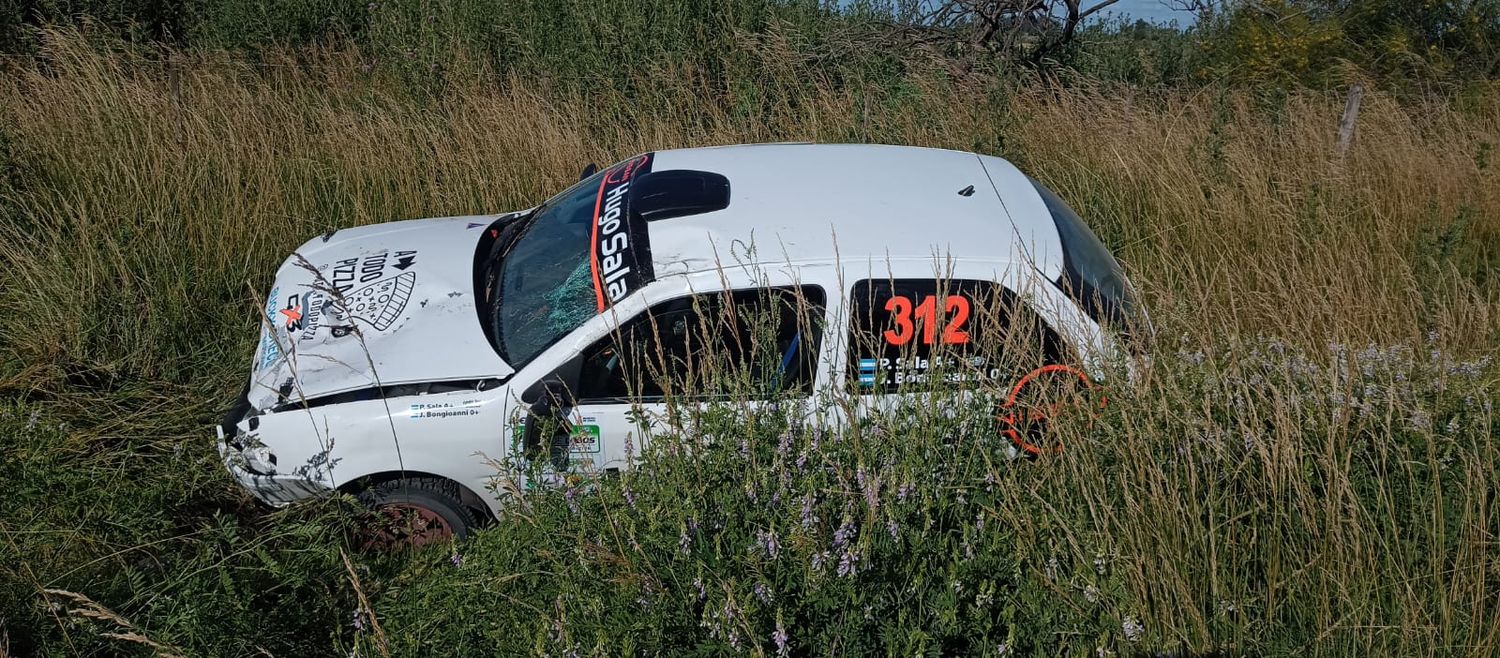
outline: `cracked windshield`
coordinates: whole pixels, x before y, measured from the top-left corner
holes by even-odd
[[[532,219],[502,258],[499,280],[498,306],[494,310],[495,339],[504,359],[518,368],[598,312],[591,280],[589,245],[592,214],[601,172],[574,186],[550,202]]]

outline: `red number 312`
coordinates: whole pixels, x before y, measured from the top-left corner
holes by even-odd
[[[937,296],[927,296],[914,305],[912,299],[905,296],[893,296],[887,300],[884,308],[892,314],[895,328],[884,331],[884,337],[889,345],[902,346],[910,342],[920,333],[923,344],[932,345],[937,339],[937,327],[938,321]],[[943,314],[946,320],[941,338],[942,344],[968,344],[969,334],[963,328],[969,317],[971,309],[969,299],[958,295],[950,295],[945,298]],[[920,329],[915,325],[916,321],[921,323]]]

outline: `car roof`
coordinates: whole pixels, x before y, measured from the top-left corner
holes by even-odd
[[[1058,233],[1040,196],[1027,177],[1004,159],[959,151],[899,146],[840,144],[762,144],[660,151],[654,154],[654,171],[685,169],[709,171],[724,175],[730,183],[730,203],[722,210],[650,222],[651,259],[657,277],[731,266],[868,262],[947,259],[1031,263],[1049,280],[1061,273],[1062,255]]]

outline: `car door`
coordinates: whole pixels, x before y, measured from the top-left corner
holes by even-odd
[[[723,402],[758,404],[772,399],[801,398],[810,393],[817,375],[825,322],[825,296],[820,286],[786,286],[749,288],[679,296],[650,306],[581,350],[547,379],[564,385],[570,427],[566,460],[551,450],[552,467],[572,471],[610,471],[628,467],[652,434],[665,428],[669,405],[701,405]],[[532,399],[538,399],[544,387],[534,385]]]
[[[967,404],[979,393],[1003,407],[1029,404],[1027,396],[1018,395],[1007,404],[1012,392],[1033,382],[1049,386],[1080,375],[1077,355],[1067,342],[1013,290],[992,278],[933,277],[869,278],[854,281],[848,290],[847,354],[843,376],[848,389],[856,398],[856,416],[863,417],[920,400],[938,400],[944,404]],[[1033,410],[1012,413],[1000,408],[996,416],[1012,418],[996,430],[1010,437],[1018,449],[1030,453],[1040,452],[1035,421],[1044,415]]]

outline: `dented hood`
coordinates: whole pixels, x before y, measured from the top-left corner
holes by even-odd
[[[405,221],[342,230],[307,242],[282,264],[265,302],[261,337],[253,363],[249,402],[261,410],[286,402],[375,387],[417,382],[506,377],[513,371],[495,352],[485,336],[477,316],[473,276],[475,249],[483,231],[498,216],[476,216]]]

